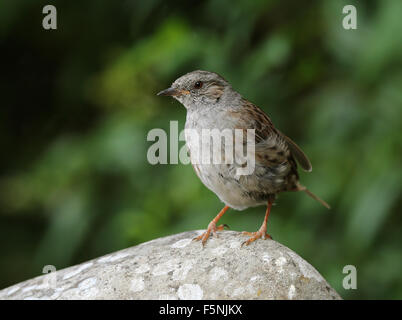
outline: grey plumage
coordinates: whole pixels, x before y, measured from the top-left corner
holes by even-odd
[[[200,136],[203,129],[233,130],[238,129],[245,131],[249,129],[254,129],[255,151],[255,170],[249,175],[237,175],[235,171],[243,165],[238,163],[227,164],[223,162],[215,164],[193,163],[193,167],[204,185],[216,194],[225,205],[239,210],[268,203],[272,203],[278,193],[286,191],[303,191],[313,198],[329,208],[328,204],[313,194],[299,183],[299,176],[297,172],[296,160],[304,170],[311,171],[312,167],[308,158],[297,144],[288,137],[275,128],[270,118],[258,107],[244,98],[222,77],[212,72],[197,70],[184,75],[173,82],[172,87],[158,94],[172,96],[184,105],[187,110],[185,129],[195,130]],[[186,144],[190,152],[191,161],[195,163],[194,154],[198,154],[201,144],[192,137],[186,133]],[[212,231],[216,229],[213,224]]]

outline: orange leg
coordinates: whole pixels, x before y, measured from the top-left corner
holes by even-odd
[[[250,238],[244,242],[243,241],[242,246],[244,245],[248,245],[252,242],[260,238],[267,239],[273,239],[270,235],[266,233],[267,229],[267,222],[270,211],[272,206],[272,202],[268,201],[265,217],[263,223],[260,228],[257,232],[247,232],[245,231],[241,233],[250,236]]]
[[[228,206],[225,206],[214,219],[210,222],[206,231],[201,235],[193,239],[194,240],[202,240],[202,245],[204,246],[211,233],[216,236],[217,236],[216,232],[224,229],[224,227],[229,227],[225,224],[226,225],[221,225],[217,227],[216,228],[216,224],[218,221],[229,208]]]

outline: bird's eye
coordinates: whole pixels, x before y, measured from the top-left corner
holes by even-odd
[[[202,87],[203,83],[202,81],[198,81],[194,84],[194,88],[196,89],[200,89]]]

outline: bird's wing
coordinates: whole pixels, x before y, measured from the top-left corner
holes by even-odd
[[[296,143],[288,137],[276,129],[276,130],[285,140],[292,154],[304,170],[309,172],[312,171],[312,167],[311,163],[306,155]]]
[[[252,103],[244,99],[242,111],[231,111],[231,116],[236,115],[239,119],[240,127],[245,128],[255,128],[256,156],[263,162],[273,163],[271,160],[275,158],[274,162],[278,162],[285,161],[289,156],[289,152],[298,162],[304,170],[311,171],[312,167],[308,158],[298,145],[295,142],[275,128],[270,118],[258,107]]]

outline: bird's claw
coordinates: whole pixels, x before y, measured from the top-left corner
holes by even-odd
[[[216,228],[216,231],[221,231],[225,229],[225,228],[230,229],[230,228],[227,224],[223,224],[219,226]]]
[[[203,247],[204,247],[206,242],[211,234],[217,238],[219,238],[217,232],[220,231],[224,230],[225,227],[228,228],[230,227],[227,224],[219,225],[217,228],[215,224],[210,224],[205,232],[203,233],[199,236],[192,239],[193,241],[197,241],[201,240],[202,242]]]
[[[245,244],[247,246],[252,242],[260,238],[265,239],[271,239],[272,241],[272,237],[263,230],[260,230],[256,232],[251,232],[243,231],[242,234],[250,236],[250,238],[242,243],[241,246],[242,248]]]

